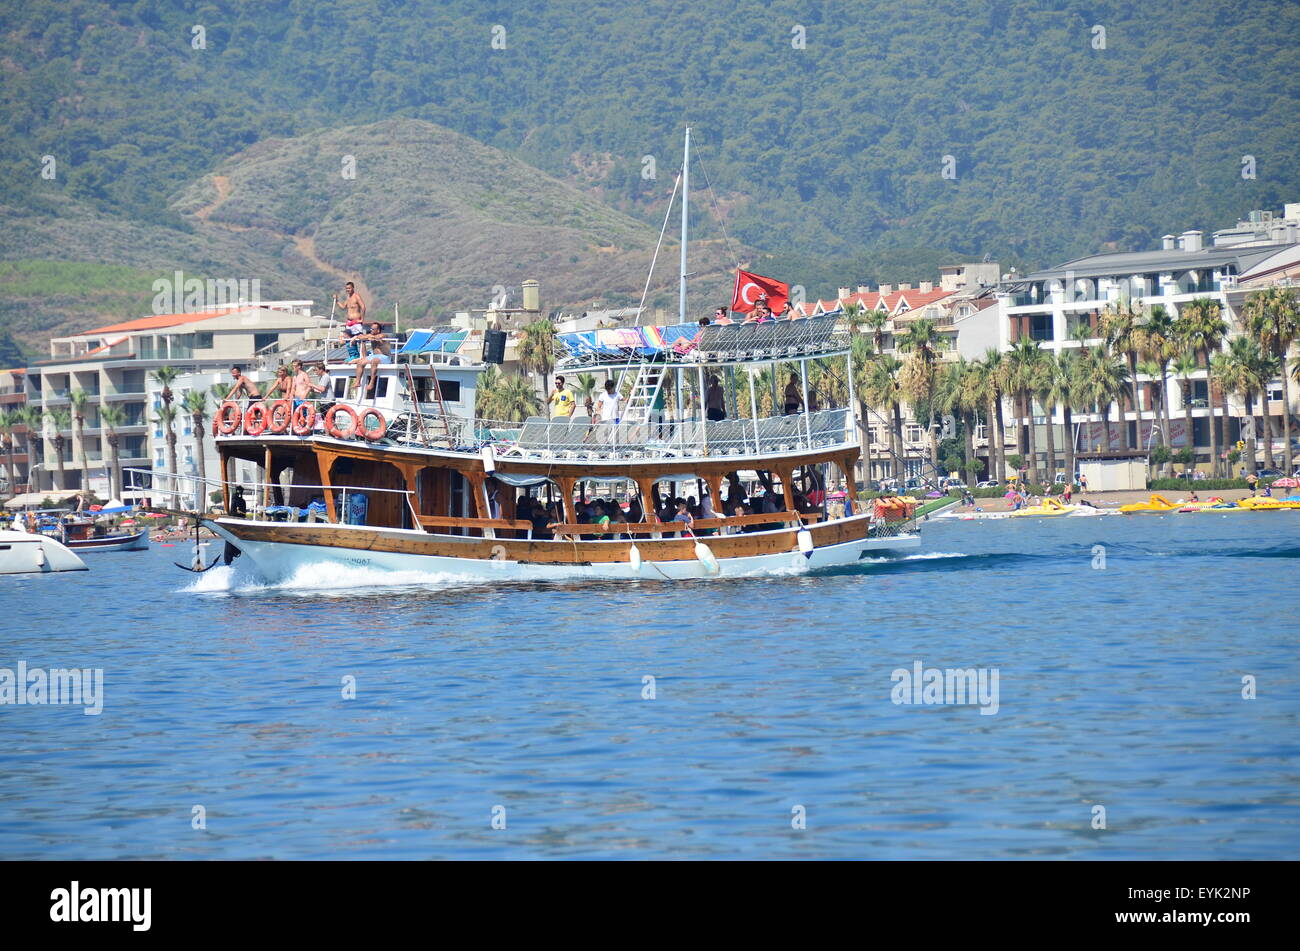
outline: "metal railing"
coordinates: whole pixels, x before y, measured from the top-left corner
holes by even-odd
[[[585,416],[548,420],[539,416],[517,423],[455,417],[442,417],[432,414],[403,413],[390,424],[387,436],[400,444],[479,454],[488,445],[501,458],[602,461],[625,461],[664,458],[676,459],[769,454],[856,445],[857,435],[850,427],[850,415],[846,407],[764,419],[739,418],[731,420],[709,421],[652,416],[648,422],[594,422]]]
[[[227,482],[233,500],[237,487],[248,497],[247,517],[256,521],[324,522],[334,524],[364,524],[369,505],[349,506],[349,493],[368,499],[371,494],[380,493],[402,495],[410,513],[413,527],[419,526],[420,515],[414,503],[412,490],[392,489],[364,486],[302,484],[294,482],[269,482],[245,479],[234,479]],[[143,483],[146,477],[154,483],[162,481],[165,485],[129,486],[133,491],[147,491],[156,496],[168,497],[202,493],[206,512],[208,492],[224,489],[221,480],[128,467],[122,470]],[[309,496],[308,505],[291,505],[272,502],[277,498],[283,500],[291,494],[300,496],[312,492],[319,492],[319,496]],[[330,506],[326,501],[332,493],[334,501],[334,517],[330,517]],[[165,487],[169,479],[175,488]],[[353,521],[358,516],[363,521]]]

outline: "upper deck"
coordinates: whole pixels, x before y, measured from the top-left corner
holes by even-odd
[[[837,329],[838,315],[748,323],[710,324],[702,327],[696,324],[630,327],[556,334],[557,369],[564,370],[625,366],[643,362],[689,365],[702,364],[715,366],[827,357],[846,353],[850,348],[850,335]]]

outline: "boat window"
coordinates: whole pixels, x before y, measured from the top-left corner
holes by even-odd
[[[346,397],[347,393],[347,388],[348,378],[342,376],[334,378],[334,397],[337,399],[342,399]]]
[[[377,383],[375,396],[378,398],[383,398],[387,396],[388,386],[390,377],[385,376],[381,376]]]

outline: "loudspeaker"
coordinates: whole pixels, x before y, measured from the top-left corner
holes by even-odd
[[[483,352],[483,363],[502,364],[504,360],[507,333],[500,330],[490,329],[485,332]]]

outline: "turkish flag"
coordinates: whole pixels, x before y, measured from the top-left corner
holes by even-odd
[[[737,269],[737,274],[731,310],[741,313],[748,313],[752,311],[758,298],[765,295],[771,310],[774,314],[780,314],[788,301],[789,293],[789,284],[777,280]]]

